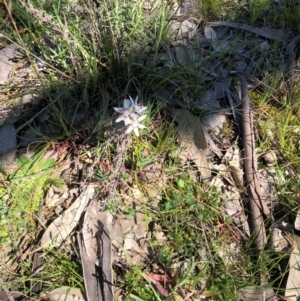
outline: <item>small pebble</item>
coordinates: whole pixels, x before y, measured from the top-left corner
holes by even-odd
[[[267,167],[268,166],[273,166],[275,165],[277,161],[277,157],[274,151],[270,151],[266,153],[263,157],[264,161]]]

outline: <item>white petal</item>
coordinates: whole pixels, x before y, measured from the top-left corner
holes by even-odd
[[[132,101],[131,101],[128,99],[124,99],[124,108],[127,109],[131,108],[132,106]]]
[[[139,136],[139,133],[138,128],[134,128],[134,133],[135,131],[136,136]]]
[[[137,118],[137,119],[139,122],[144,120],[147,116],[148,115],[143,115]]]
[[[138,127],[138,128],[142,129],[147,127],[142,124],[139,124]]]
[[[131,96],[129,96],[130,100],[133,106],[135,103]]]
[[[134,101],[133,101],[136,106],[138,101],[139,96],[137,96]]]
[[[119,122],[125,119],[124,118],[121,114],[121,116],[117,118],[115,122]]]
[[[140,114],[147,110],[147,107],[141,106],[139,106],[137,111],[139,112],[137,113],[141,113]]]
[[[122,113],[124,110],[124,108],[120,107],[114,107],[114,110],[119,113]]]
[[[131,122],[130,118],[125,118],[123,119],[125,124],[126,125],[132,124],[131,123]]]
[[[127,135],[128,134],[133,130],[133,126],[129,126],[126,131]]]
[[[133,124],[134,122],[135,124],[138,119],[139,115],[135,114],[136,113],[131,113],[128,117],[128,123]]]

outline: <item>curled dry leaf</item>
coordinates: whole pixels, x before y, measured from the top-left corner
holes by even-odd
[[[69,208],[53,221],[50,225],[46,230],[41,240],[41,247],[44,248],[51,246],[59,247],[62,243],[71,233],[76,226],[77,226],[81,216],[88,203],[94,194],[94,186],[90,185],[84,188],[82,192],[79,196]]]

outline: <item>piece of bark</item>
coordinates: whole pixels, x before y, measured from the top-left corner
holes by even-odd
[[[244,164],[246,179],[246,184],[250,200],[249,202],[252,215],[251,220],[254,232],[256,236],[256,245],[258,250],[262,250],[265,245],[267,241],[264,223],[263,218],[263,212],[267,217],[270,213],[269,210],[264,201],[260,199],[259,188],[259,182],[257,178],[256,171],[256,167],[254,166],[255,146],[253,131],[252,116],[250,108],[250,101],[247,88],[248,87],[247,82],[244,76],[240,75],[239,76],[241,83],[242,100],[243,122],[243,135],[244,157]]]
[[[87,301],[102,301],[102,292],[100,282],[100,268],[94,264],[94,263],[90,258],[87,253],[84,245],[82,235],[80,234],[79,233],[77,238],[80,251],[80,253],[82,264],[83,274],[85,286]]]
[[[101,215],[99,202],[95,198],[89,205],[86,211],[83,223],[82,232],[82,236],[84,247],[82,256],[82,264],[87,266],[86,269],[83,265],[84,273],[84,278],[88,299],[89,300],[96,300],[113,301],[113,285],[112,262],[112,246],[109,232],[106,225],[106,220],[103,220],[103,214]],[[91,281],[97,286],[91,287],[90,284]],[[102,299],[93,299],[97,296],[101,296]],[[91,266],[93,262],[94,267]],[[85,258],[86,255],[89,259]],[[93,274],[94,271],[97,274]]]
[[[43,259],[42,254],[43,256],[43,251],[37,251],[36,253],[35,251],[33,258],[32,271],[32,275],[35,275],[35,277],[40,278],[41,276],[41,271],[43,263]],[[42,281],[34,281],[32,280],[30,284],[31,286],[31,291],[35,293],[40,293],[42,290]]]
[[[266,231],[264,223],[264,215],[269,217],[270,212],[264,200],[261,198],[260,185],[257,175],[257,162],[255,154],[255,144],[253,126],[253,120],[252,113],[250,109],[250,99],[248,95],[248,85],[245,77],[239,74],[239,78],[241,83],[241,94],[243,118],[243,136],[244,158],[244,166],[246,181],[246,185],[249,197],[249,204],[251,213],[250,217],[252,225],[252,233],[254,237],[256,246],[258,253],[258,258],[260,258],[259,254],[267,244],[267,240]],[[261,273],[261,285],[267,284],[267,279],[265,275]]]

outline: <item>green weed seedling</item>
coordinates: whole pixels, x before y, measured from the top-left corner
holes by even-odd
[[[8,178],[9,185],[0,188],[1,212],[1,220],[0,245],[3,245],[10,240],[15,241],[21,236],[32,232],[33,237],[37,222],[35,216],[39,209],[40,202],[44,197],[47,190],[51,184],[53,185],[60,186],[64,184],[61,180],[55,178],[51,179],[51,174],[53,174],[55,165],[55,158],[44,158],[47,147],[46,147],[41,150],[36,152],[31,158],[24,156],[19,157],[17,161],[18,167]]]

